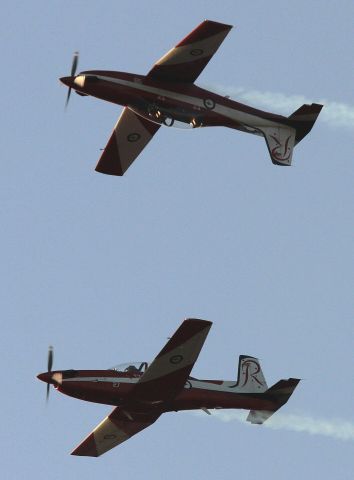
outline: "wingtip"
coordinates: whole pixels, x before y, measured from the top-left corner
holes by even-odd
[[[203,23],[206,22],[210,24],[214,24],[220,26],[225,27],[230,29],[234,27],[233,25],[222,23],[224,22],[219,22],[214,20],[206,19],[203,22]]]
[[[113,176],[119,176],[119,177],[123,176],[123,174],[120,170],[118,171],[112,170],[108,170],[104,168],[102,168],[98,166],[96,166],[95,171],[98,173]]]
[[[325,106],[322,104],[314,103],[313,102],[311,106],[314,112],[315,113],[319,113],[322,109]]]
[[[193,324],[198,325],[198,323],[201,327],[206,326],[204,327],[210,326],[214,323],[210,321],[202,319],[194,318],[186,318],[183,323],[186,324]]]
[[[87,438],[70,453],[70,455],[79,456],[99,457],[95,440],[94,435],[91,433]]]

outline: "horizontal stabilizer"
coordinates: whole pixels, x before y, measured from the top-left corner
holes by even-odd
[[[287,380],[281,380],[268,389],[265,393],[272,396],[275,401],[281,406],[285,404],[288,400],[297,386],[301,379],[290,378]]]
[[[310,105],[306,104],[303,105],[287,118],[291,121],[291,125],[296,129],[296,135],[295,144],[299,143],[311,130],[317,118],[323,107],[323,105],[314,103]]]
[[[251,410],[248,415],[246,421],[247,421],[253,424],[262,424],[271,416],[275,413],[275,411],[259,410]]]
[[[251,410],[246,420],[254,424],[262,424],[269,418],[286,403],[292,394],[296,387],[300,381],[299,379],[291,378],[287,380],[281,380],[267,390],[264,395],[268,399],[274,402],[274,409],[270,410]]]

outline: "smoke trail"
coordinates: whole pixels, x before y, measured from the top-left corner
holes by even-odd
[[[354,440],[354,423],[352,422],[334,418],[333,419],[315,418],[309,415],[301,414],[285,414],[277,413],[264,423],[262,428],[269,428],[275,430],[281,429],[299,432],[303,432],[312,435],[320,435],[342,440]],[[237,411],[213,411],[212,417],[224,422],[231,422],[236,421],[248,424],[251,428],[255,428],[245,420],[247,414]],[[204,413],[198,412],[197,416],[205,415]]]
[[[319,103],[325,105],[318,119],[326,123],[331,126],[338,127],[346,127],[354,130],[354,106],[339,102],[327,101],[326,99],[316,100],[307,98],[302,95],[286,95],[282,93],[268,92],[263,92],[256,90],[251,90],[241,87],[236,88],[218,85],[206,87],[222,95],[231,95],[235,101],[243,101],[259,108],[270,108],[273,112],[281,113],[289,115],[304,103]]]

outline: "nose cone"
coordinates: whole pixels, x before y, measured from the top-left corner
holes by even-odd
[[[69,87],[73,87],[74,85],[74,81],[75,77],[71,77],[70,76],[66,77],[61,77],[60,80],[63,84]]]
[[[46,383],[51,383],[52,381],[52,373],[50,372],[46,372],[38,375],[37,376],[38,379]]]

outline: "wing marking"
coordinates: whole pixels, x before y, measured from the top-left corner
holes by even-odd
[[[148,76],[156,80],[163,81],[184,82],[193,83],[198,77],[217,50],[229,32],[232,26],[212,21],[205,20],[185,38],[158,60],[148,74]]]
[[[145,401],[149,403],[166,401],[174,397],[183,387],[186,382],[208,334],[212,324],[212,322],[196,319],[186,319],[160,352],[134,387],[132,394],[136,398],[143,402]]]
[[[97,457],[125,441],[149,426],[157,420],[163,411],[162,404],[176,395],[182,389],[199,354],[212,324],[211,322],[197,319],[186,319],[163,348],[132,390],[131,398],[123,408],[117,407],[86,437],[80,445],[73,450],[72,455]]]
[[[71,455],[97,457],[122,443],[152,424],[159,418],[160,414],[132,413],[124,412],[118,407],[117,407],[72,451]]]
[[[122,176],[137,157],[149,142],[160,127],[160,125],[154,123],[136,114],[127,107],[125,107],[122,112],[115,126],[112,134],[99,160],[95,169],[98,172],[110,175]]]

